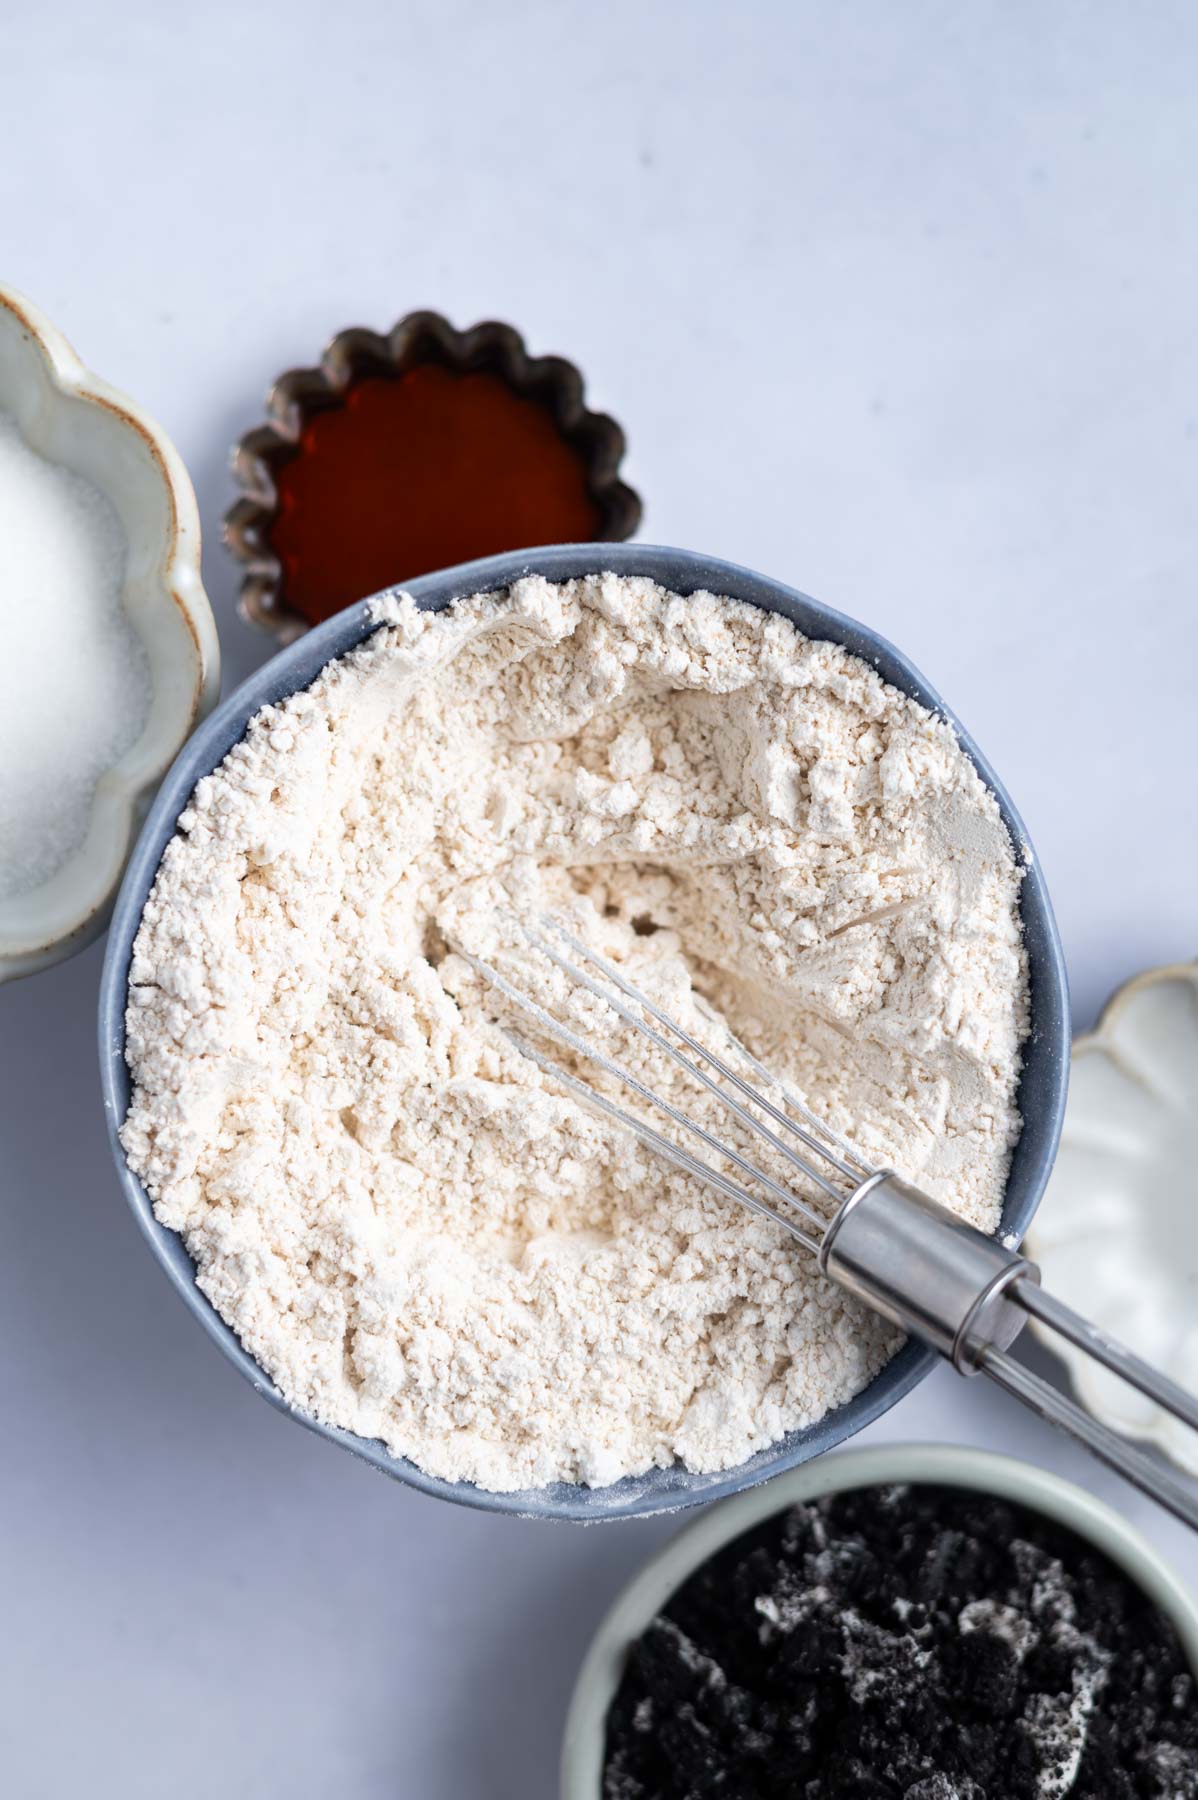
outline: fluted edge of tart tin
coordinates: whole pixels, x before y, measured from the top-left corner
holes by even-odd
[[[583,376],[575,365],[559,355],[531,356],[520,333],[509,324],[487,320],[460,331],[436,311],[420,310],[405,315],[385,335],[364,327],[344,328],[329,341],[317,366],[288,369],[270,388],[266,401],[267,420],[243,434],[234,447],[231,468],[240,493],[223,517],[223,543],[244,567],[238,607],[245,618],[287,645],[313,626],[287,603],[281,563],[270,542],[278,504],[276,471],[296,453],[305,424],[317,413],[339,407],[353,384],[371,377],[392,377],[430,362],[458,373],[490,373],[502,379],[515,393],[545,408],[563,439],[578,454],[598,519],[593,541],[621,542],[636,532],[644,509],[639,495],[619,477],[626,444],[624,432],[613,417],[586,407]],[[399,581],[434,572],[419,569],[396,572]]]

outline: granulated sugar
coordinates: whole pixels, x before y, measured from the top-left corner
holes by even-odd
[[[12,418],[0,412],[0,612],[4,621],[4,656],[0,668],[0,901],[35,888],[53,875],[86,835],[98,779],[139,737],[148,712],[150,689],[146,654],[121,606],[126,541],[110,503],[89,481],[40,457],[25,441]]]
[[[676,1067],[519,950],[508,911],[555,910],[701,1036],[714,1030],[701,998],[873,1160],[892,1162],[981,1227],[995,1226],[1018,1122],[1014,1104],[1027,992],[1017,907],[1020,872],[995,804],[949,729],[838,647],[807,642],[784,620],[715,596],[672,597],[649,582],[603,575],[557,586],[535,577],[430,616],[402,597],[382,604],[380,631],[301,694],[261,713],[219,769],[200,783],[164,859],[134,947],[127,1048],[135,1089],[122,1140],[163,1221],[183,1234],[205,1292],[290,1401],[447,1477],[510,1492],[560,1479],[597,1484],[680,1459],[696,1471],[726,1468],[859,1391],[895,1347],[893,1334],[820,1278],[786,1234],[680,1173],[574,1099],[510,1044],[503,1006],[454,948],[481,952],[580,1019],[660,1090],[682,1092]],[[715,1129],[728,1123],[715,1101],[687,1087],[687,1106]]]

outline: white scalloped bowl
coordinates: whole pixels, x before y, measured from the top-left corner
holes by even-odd
[[[13,416],[26,440],[41,456],[92,481],[111,502],[126,537],[125,610],[148,655],[151,679],[150,709],[142,733],[97,784],[88,833],[80,846],[44,885],[0,902],[0,982],[27,974],[69,956],[99,935],[107,923],[117,886],[149,800],[184,740],[215,703],[219,686],[219,649],[215,626],[200,576],[200,529],[194,494],[182,461],[163,433],[135,404],[86,370],[62,335],[24,297],[0,286],[0,410]],[[52,643],[53,619],[47,616],[47,643]]]
[[[1094,1031],[1075,1040],[1069,1096],[1056,1164],[1024,1249],[1041,1267],[1046,1288],[1193,1390],[1198,1389],[1198,963],[1149,970],[1116,991]],[[1040,1334],[1065,1364],[1080,1402],[1096,1417],[1124,1435],[1152,1442],[1185,1471],[1198,1475],[1198,1434],[1169,1416],[1056,1336]]]

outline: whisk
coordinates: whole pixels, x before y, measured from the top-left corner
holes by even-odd
[[[962,1377],[984,1374],[1047,1421],[1060,1428],[1186,1523],[1198,1529],[1198,1494],[1007,1353],[1029,1317],[1034,1317],[1192,1428],[1198,1429],[1198,1399],[1043,1289],[1037,1265],[972,1227],[889,1168],[874,1168],[765,1067],[709,1007],[704,1013],[721,1031],[728,1057],[719,1055],[684,1029],[618,968],[549,915],[535,922],[513,920],[523,942],[665,1053],[828,1203],[827,1215],[793,1187],[762,1168],[559,1019],[487,960],[459,948],[464,961],[545,1033],[619,1082],[733,1169],[741,1180],[679,1145],[639,1115],[573,1074],[515,1032],[507,1033],[518,1049],[585,1102],[619,1123],[657,1153],[718,1192],[781,1225],[817,1262],[824,1275],[942,1355]]]

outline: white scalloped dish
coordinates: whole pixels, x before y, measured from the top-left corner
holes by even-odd
[[[103,930],[138,826],[149,799],[184,740],[215,702],[219,684],[219,649],[213,618],[200,580],[200,532],[194,494],[180,457],[159,429],[135,404],[86,370],[57,330],[23,297],[0,287],[0,412],[12,415],[23,438],[42,457],[85,478],[107,498],[119,519],[126,550],[122,603],[130,624],[145,648],[150,670],[150,702],[145,724],[135,742],[99,777],[84,841],[43,884],[0,900],[0,982],[38,970],[81,949]],[[53,642],[54,618],[47,613],[47,645]]]
[[[1076,1039],[1065,1121],[1057,1161],[1025,1247],[1041,1266],[1046,1288],[1193,1390],[1198,1387],[1198,963],[1153,969],[1124,985],[1109,1002],[1095,1031]],[[1150,1441],[1189,1473],[1198,1474],[1198,1436],[1056,1337],[1045,1340],[1065,1362],[1078,1398],[1095,1417],[1125,1435]]]

